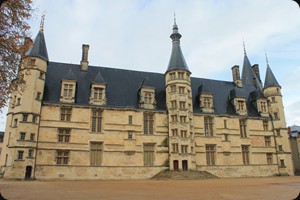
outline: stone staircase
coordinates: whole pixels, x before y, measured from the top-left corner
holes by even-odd
[[[191,180],[210,179],[214,179],[219,178],[205,171],[182,171],[178,172],[174,171],[163,171],[151,178],[151,179],[158,180]]]

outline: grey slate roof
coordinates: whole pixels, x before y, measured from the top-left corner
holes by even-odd
[[[267,67],[266,73],[265,77],[264,88],[275,86],[277,87],[281,87],[277,81],[270,67],[268,65]]]
[[[59,103],[61,86],[61,80],[65,79],[69,71],[72,71],[76,81],[76,94],[75,101],[76,105],[89,105],[90,85],[100,71],[106,83],[107,107],[138,108],[138,93],[142,82],[146,81],[146,86],[155,88],[155,94],[157,106],[156,110],[161,110],[166,111],[166,102],[165,79],[164,74],[147,72],[100,67],[89,66],[88,71],[86,72],[80,70],[80,65],[59,63],[55,62],[49,62],[47,71],[43,101],[45,103]],[[236,115],[233,107],[229,100],[230,91],[231,91],[237,88],[233,82],[213,80],[200,78],[191,77],[193,108],[194,113],[202,113],[199,104],[199,86],[204,85],[208,88],[214,99],[215,114],[230,115]],[[247,99],[248,115],[254,117],[260,117],[257,111],[250,101],[250,93],[257,89],[252,85],[247,85],[238,91]]]
[[[176,26],[176,22],[173,27],[173,32],[170,37],[171,37],[172,41],[172,50],[171,54],[170,59],[166,73],[169,71],[177,69],[181,69],[190,72],[187,65],[182,52],[181,50],[180,43],[181,34],[179,34],[177,24]]]
[[[262,88],[261,84],[255,74],[253,70],[249,60],[246,54],[245,53],[244,58],[242,74],[242,79],[243,85],[255,85],[259,88],[261,89]]]
[[[41,31],[40,30],[36,37],[33,43],[33,44],[28,51],[27,53],[26,51],[26,56],[30,56],[37,57],[41,58],[47,61],[47,62],[49,61],[48,56],[44,35],[45,34]]]
[[[100,71],[99,70],[94,80],[93,79],[93,83],[104,84],[106,83]]]

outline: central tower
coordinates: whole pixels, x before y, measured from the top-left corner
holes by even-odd
[[[178,31],[178,27],[176,23],[176,19],[174,17],[173,33],[169,36],[172,40],[172,51],[168,67],[165,73],[166,89],[166,101],[168,113],[169,144],[169,169],[176,171],[186,171],[196,169],[194,147],[195,146],[193,130],[193,118],[191,84],[190,77],[191,73],[188,68],[181,50],[180,43],[181,34]]]

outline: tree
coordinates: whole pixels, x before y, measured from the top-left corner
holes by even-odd
[[[27,21],[31,18],[33,11],[33,5],[32,0],[0,0],[0,109],[5,106],[13,89],[22,83],[22,78],[18,76],[18,72],[23,58],[25,54],[29,47],[29,44],[25,42],[25,38],[29,38],[29,33],[28,32],[30,28]]]

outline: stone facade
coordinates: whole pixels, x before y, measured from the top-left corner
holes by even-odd
[[[238,66],[233,67],[233,82],[206,80],[198,78],[191,78],[191,73],[187,66],[180,48],[180,34],[175,23],[171,37],[173,46],[169,65],[165,74],[160,74],[93,67],[88,65],[88,45],[83,46],[83,57],[80,65],[71,65],[49,62],[43,32],[40,31],[25,59],[20,71],[27,85],[24,90],[16,89],[11,97],[5,133],[4,142],[0,163],[5,178],[12,179],[117,179],[149,179],[163,170],[180,171],[206,171],[219,177],[236,177],[292,175],[293,169],[280,87],[271,71],[267,73],[264,88],[260,82],[251,82],[260,79],[257,64],[253,70],[245,53],[242,80],[240,76]],[[124,83],[115,87],[122,79]]]

